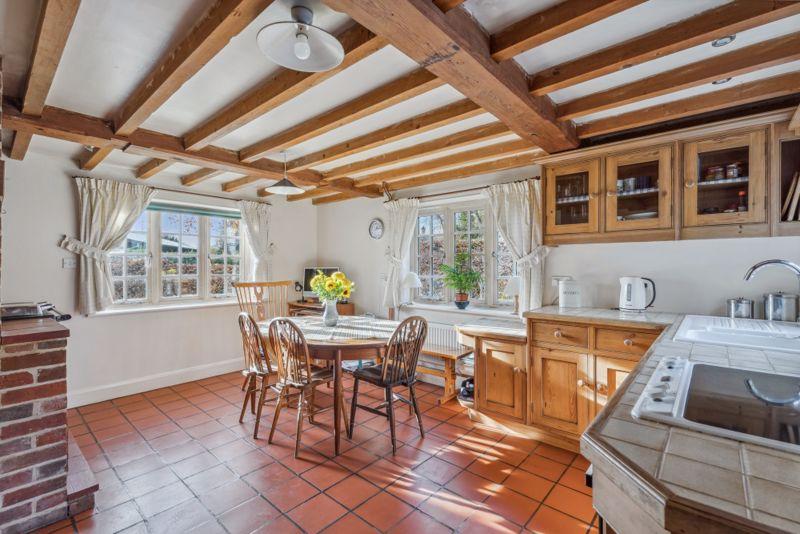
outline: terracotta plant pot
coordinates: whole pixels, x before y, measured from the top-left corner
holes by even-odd
[[[462,310],[466,309],[469,304],[469,295],[466,293],[455,293],[455,304],[458,308]]]

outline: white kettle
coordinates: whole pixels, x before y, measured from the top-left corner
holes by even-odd
[[[650,278],[636,277],[620,277],[620,288],[619,309],[625,311],[643,311],[647,308],[652,306],[656,297],[656,292],[655,283]],[[648,301],[648,291],[650,296]]]

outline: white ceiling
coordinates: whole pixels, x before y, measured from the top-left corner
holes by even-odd
[[[111,118],[139,83],[171,47],[182,38],[215,0],[83,0],[47,101],[49,105],[104,118]],[[278,69],[257,49],[255,35],[267,23],[286,19],[292,0],[278,0],[235,38],[144,123],[144,127],[180,137],[270,77]],[[293,127],[417,69],[417,64],[389,45],[378,52],[213,143],[234,151]],[[530,74],[663,27],[724,3],[728,0],[652,0],[526,52],[514,58]],[[717,49],[705,44],[558,91],[549,96],[558,104],[736,50],[752,44],[800,30],[800,15],[740,33],[732,44]],[[4,57],[5,93],[20,96],[27,71],[41,0],[0,0],[0,52]],[[306,155],[462,99],[462,94],[447,85],[293,146],[289,158]],[[558,4],[561,0],[467,0],[464,6],[489,33],[497,32],[510,24]],[[799,61],[735,77],[730,83],[717,86],[707,84],[576,119],[580,123],[690,96],[723,89],[776,74],[800,70]],[[417,135],[314,168],[322,171],[438,138],[497,120],[488,113]],[[127,179],[149,158],[114,152],[97,170]],[[56,154],[73,160],[82,150],[74,144],[36,137],[29,151]],[[314,23],[332,32],[340,32],[352,23],[346,15],[318,7]],[[150,179],[150,183],[177,186],[180,177],[199,168],[178,163]],[[384,167],[388,169],[515,138],[511,136],[455,149],[429,157]],[[192,188],[220,192],[220,184],[240,175],[228,172]],[[240,196],[251,196],[268,182],[258,182],[236,193]]]

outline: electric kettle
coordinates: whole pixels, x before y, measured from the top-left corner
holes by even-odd
[[[620,288],[619,309],[625,311],[643,311],[647,308],[652,306],[656,297],[656,292],[655,283],[650,278],[636,277],[620,277]],[[652,293],[648,301],[648,292]]]

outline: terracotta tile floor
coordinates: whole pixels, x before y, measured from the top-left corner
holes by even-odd
[[[591,506],[591,491],[582,484],[587,463],[580,455],[473,424],[458,404],[435,405],[440,389],[423,383],[419,387],[426,437],[421,439],[415,420],[398,404],[398,452],[392,456],[387,420],[360,410],[353,440],[342,440],[342,455],[333,457],[332,411],[317,416],[316,426],[305,423],[300,459],[293,458],[295,410],[283,411],[273,444],[266,442],[274,404],[265,406],[260,439],[252,440],[253,416],[248,413],[243,424],[237,423],[243,395],[238,372],[86,406],[69,411],[69,426],[100,483],[95,509],[48,529],[63,532],[205,532],[347,532],[483,532],[596,533],[597,517]],[[364,384],[362,401],[380,402],[381,392]],[[322,386],[316,401],[323,406],[331,404],[330,390]]]

